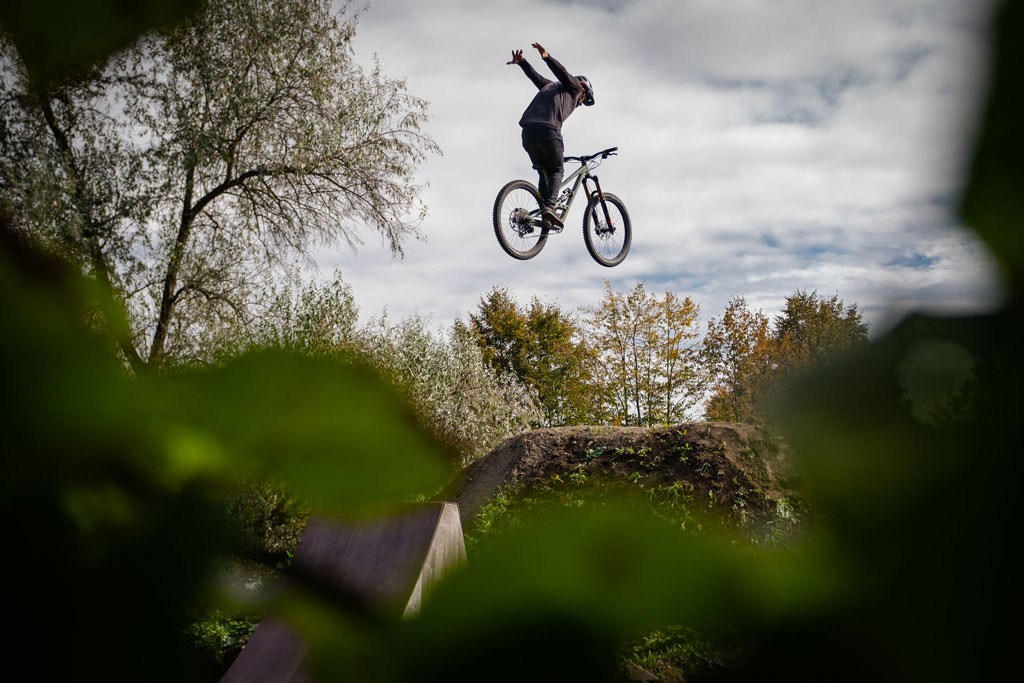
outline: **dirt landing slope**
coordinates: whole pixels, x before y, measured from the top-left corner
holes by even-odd
[[[785,447],[758,428],[748,424],[712,422],[683,424],[661,428],[583,426],[542,429],[510,437],[496,449],[465,469],[462,476],[445,494],[447,499],[459,503],[463,522],[469,524],[489,498],[503,487],[535,483],[585,470],[589,473],[623,477],[653,485],[684,481],[702,493],[711,492],[719,502],[731,505],[741,498],[750,513],[774,514],[778,500],[797,501]]]

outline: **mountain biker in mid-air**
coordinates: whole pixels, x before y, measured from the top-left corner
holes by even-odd
[[[562,222],[555,213],[557,194],[562,181],[564,148],[561,129],[563,123],[579,104],[589,106],[594,104],[593,88],[585,76],[573,76],[537,42],[531,46],[536,48],[558,80],[551,81],[538,74],[523,56],[522,50],[513,50],[511,60],[507,64],[518,64],[539,90],[525,111],[519,123],[522,128],[522,143],[539,175],[538,188],[543,206],[543,220],[547,227],[563,228]]]

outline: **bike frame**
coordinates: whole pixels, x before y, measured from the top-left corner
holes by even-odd
[[[558,212],[558,218],[564,222],[582,185],[589,203],[595,194],[600,198],[603,212],[608,225],[612,224],[611,218],[605,204],[604,195],[599,182],[598,176],[591,174],[600,162],[594,164],[592,159],[585,162],[581,162],[581,166],[568,176],[564,178],[559,188],[559,194],[567,187],[572,184],[569,196],[563,209]],[[530,211],[533,225],[542,226],[541,211]],[[595,186],[592,191],[587,181],[592,180]],[[598,218],[595,214],[594,219],[596,224]]]
[[[559,218],[564,219],[568,213],[576,197],[581,186],[583,186],[589,202],[591,191],[588,185],[586,185],[586,180],[592,177],[590,174],[590,164],[584,163],[575,171],[563,180],[559,189],[560,193],[567,187],[572,184],[569,196],[566,202],[565,207],[560,213]]]

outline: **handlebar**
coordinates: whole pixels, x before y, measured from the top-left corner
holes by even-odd
[[[603,159],[605,159],[609,156],[615,155],[618,147],[613,147],[601,151],[591,155],[579,156],[565,156],[563,159],[564,162],[573,161],[578,161],[582,163],[585,163],[599,156]]]

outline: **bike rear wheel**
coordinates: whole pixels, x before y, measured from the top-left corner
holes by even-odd
[[[623,203],[616,195],[604,193],[604,208],[600,199],[595,193],[589,201],[584,215],[583,226],[584,241],[591,256],[600,264],[607,267],[613,267],[622,262],[628,253],[631,245],[631,224],[629,215]],[[607,216],[604,212],[607,207]]]
[[[538,192],[535,186],[525,180],[516,180],[508,183],[499,191],[494,204],[493,213],[493,224],[496,237],[503,250],[512,257],[521,260],[527,260],[537,255],[545,245],[549,231],[541,225],[541,204]]]

